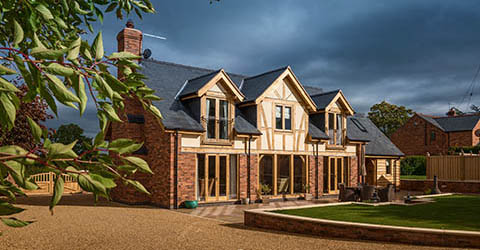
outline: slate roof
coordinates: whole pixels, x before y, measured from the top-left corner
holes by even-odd
[[[248,134],[261,135],[262,133],[253,125],[246,120],[242,115],[237,115],[239,116],[236,116],[234,127],[235,131],[240,134]]]
[[[421,117],[430,123],[443,131],[448,132],[469,131],[473,130],[480,120],[480,115],[467,115],[463,116],[445,117],[432,117],[417,113]]]
[[[312,99],[315,103],[316,104],[318,109],[320,110],[324,109],[329,105],[340,90],[336,90],[332,91],[321,93],[311,96]]]
[[[319,140],[324,139],[328,140],[329,138],[322,130],[317,127],[312,123],[309,123],[309,130],[308,132],[312,139],[316,139]]]
[[[195,93],[200,89],[220,72],[220,70],[218,70],[192,79],[190,79],[186,82],[184,87],[179,95],[181,97],[189,95]]]
[[[245,102],[254,101],[264,92],[288,67],[284,67],[267,72],[251,77],[245,78],[240,90],[245,96]]]
[[[405,156],[374,124],[369,118],[355,116],[347,118],[347,138],[351,140],[360,141],[368,141],[365,147],[366,155],[375,156]]]
[[[323,89],[322,88],[311,86],[305,85],[303,86],[304,88],[310,96],[318,95],[319,94],[323,93]]]

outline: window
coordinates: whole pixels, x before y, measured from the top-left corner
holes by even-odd
[[[329,144],[332,145],[343,145],[344,131],[344,119],[343,115],[334,113],[328,113],[328,128]]]
[[[206,124],[207,139],[212,140],[218,139],[223,140],[228,140],[229,136],[229,120],[230,116],[229,107],[229,102],[225,100],[221,100],[212,98],[206,98],[206,111],[205,116],[206,116],[205,120]]]
[[[387,175],[391,175],[392,173],[392,161],[393,160],[390,159],[386,160],[386,173]]]
[[[138,114],[127,114],[128,122],[131,123],[143,124],[145,121],[144,116],[142,114],[136,115]]]
[[[431,131],[430,136],[430,141],[435,141],[436,137],[436,135],[435,131]]]
[[[275,115],[275,128],[281,130],[291,130],[292,128],[292,116],[291,107],[278,105],[276,106]]]

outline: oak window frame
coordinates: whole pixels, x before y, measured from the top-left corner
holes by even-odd
[[[345,114],[342,113],[344,112],[335,112],[329,111],[331,112],[325,112],[325,131],[327,135],[330,139],[328,140],[327,147],[332,148],[344,148],[346,144],[346,118]],[[339,130],[338,125],[338,116],[342,117],[341,118],[341,126],[342,126],[341,130]],[[333,117],[333,129],[330,129],[330,122],[331,124],[330,118],[331,114]],[[340,143],[339,144],[337,140],[339,139],[338,132],[341,131]]]
[[[205,129],[202,142],[203,144],[224,145],[233,145],[233,122],[234,112],[233,105],[232,101],[225,97],[216,96],[206,94],[202,99],[202,106],[201,104],[202,112],[202,123]],[[220,108],[221,110],[220,103],[225,100],[227,107],[227,118],[220,118]],[[207,111],[209,101],[206,100],[213,100],[215,104],[215,116],[210,116]],[[221,126],[220,127],[221,121],[225,121],[227,128],[227,134],[226,138],[220,138],[221,132],[220,134]],[[214,117],[214,137],[209,139],[209,122],[211,119],[211,117]]]
[[[292,132],[293,130],[294,123],[293,118],[293,106],[289,105],[281,104],[276,103],[278,104],[274,104],[275,111],[274,114],[274,129],[277,131],[288,132]],[[277,108],[281,107],[281,117],[279,118],[277,116]],[[282,124],[280,129],[277,126],[277,119],[280,119]],[[286,120],[287,108],[289,111],[289,118],[287,119]],[[287,122],[285,121],[288,120],[290,125],[288,129],[286,126]]]

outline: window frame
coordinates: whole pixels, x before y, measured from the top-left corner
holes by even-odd
[[[294,123],[293,118],[293,105],[283,104],[275,103],[274,106],[275,111],[274,114],[274,128],[276,131],[287,132],[293,132]],[[282,127],[280,128],[277,127],[277,107],[281,107],[282,108],[281,115],[282,123]],[[286,110],[289,109],[290,111],[290,118],[287,120],[290,120],[290,129],[286,129],[286,117]]]
[[[202,124],[206,130],[203,136],[202,144],[208,144],[231,145],[232,143],[232,137],[233,127],[232,118],[234,117],[232,105],[232,101],[225,97],[210,95],[206,95],[201,98],[202,103],[201,108]],[[207,108],[208,110],[207,103],[207,98],[215,101],[215,127],[214,131],[215,137],[213,138],[208,138],[208,125]],[[227,117],[226,121],[227,131],[227,139],[220,139],[220,102],[224,100],[227,104]]]
[[[385,172],[387,176],[393,175],[392,174],[392,159],[386,159],[385,164]]]
[[[345,147],[346,143],[346,117],[343,112],[339,112],[329,111],[330,112],[325,112],[325,131],[327,135],[329,138],[327,145],[327,147],[334,148],[341,148]],[[338,124],[338,116],[341,116],[342,125],[341,132],[342,133],[341,138],[341,144],[337,144]],[[331,113],[333,116],[333,124],[334,128],[332,129],[333,135],[330,135],[330,117]],[[333,144],[332,142],[333,139]]]

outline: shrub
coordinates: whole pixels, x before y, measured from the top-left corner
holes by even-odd
[[[479,154],[480,150],[480,144],[479,144],[475,146],[465,147],[450,147],[449,152],[452,154],[458,154],[462,152],[462,148],[464,153],[468,153]]]
[[[426,157],[424,156],[409,156],[402,159],[401,164],[401,175],[426,175]]]

